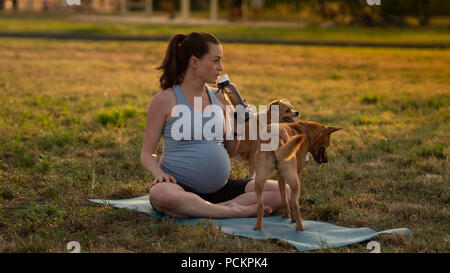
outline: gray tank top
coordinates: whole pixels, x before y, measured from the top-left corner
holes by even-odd
[[[216,111],[206,109],[203,113],[193,109],[188,102],[179,84],[172,87],[176,96],[177,104],[172,112],[173,119],[166,123],[163,129],[164,145],[162,158],[160,162],[160,166],[163,171],[173,176],[177,181],[177,183],[188,187],[194,191],[199,193],[206,194],[215,192],[222,188],[227,182],[231,168],[230,159],[223,144],[223,131],[224,117],[219,103],[214,95],[207,85],[204,86]],[[220,136],[215,139],[211,139],[210,131],[217,134],[213,135]],[[180,134],[174,134],[174,132],[180,132],[184,134],[180,140]],[[173,114],[175,110],[182,112],[175,116]],[[223,126],[215,126],[221,124]]]

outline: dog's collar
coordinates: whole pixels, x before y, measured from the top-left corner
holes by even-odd
[[[302,125],[304,124],[299,124],[304,130],[306,134],[309,144],[309,146],[308,151],[309,149],[312,145],[311,138],[309,132],[309,131],[306,126]]]

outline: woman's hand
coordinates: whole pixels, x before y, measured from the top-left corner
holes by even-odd
[[[154,178],[149,188],[149,191],[155,185],[159,183],[167,182],[171,183],[175,183],[176,185],[176,179],[172,176],[168,174],[164,173],[165,174],[159,175],[160,176]]]

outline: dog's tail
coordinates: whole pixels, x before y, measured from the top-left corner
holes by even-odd
[[[301,134],[300,135],[296,135],[288,139],[288,141],[282,146],[275,150],[275,154],[278,161],[287,161],[291,159],[295,154],[300,147],[300,146],[303,142],[305,138],[305,135]]]

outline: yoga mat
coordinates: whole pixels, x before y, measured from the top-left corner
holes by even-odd
[[[380,234],[396,233],[409,234],[413,233],[409,229],[405,228],[392,229],[378,232],[372,229],[366,227],[360,228],[348,228],[317,221],[304,220],[305,231],[295,231],[295,223],[291,223],[290,218],[283,218],[279,215],[264,217],[263,224],[263,231],[254,231],[253,228],[256,222],[256,217],[250,218],[217,219],[199,218],[180,219],[176,218],[171,218],[178,223],[183,223],[188,222],[191,226],[204,221],[206,224],[210,222],[221,228],[220,230],[227,234],[257,239],[275,239],[282,240],[292,245],[300,251],[314,250],[326,248],[334,248],[361,242],[366,241]],[[116,200],[89,199],[89,201],[100,204],[110,205],[116,208],[124,208],[141,212],[153,217],[162,218],[167,217],[153,209],[149,201],[149,195],[128,199]]]

